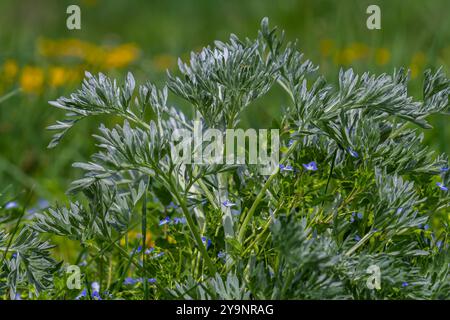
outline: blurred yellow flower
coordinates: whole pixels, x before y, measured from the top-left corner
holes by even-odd
[[[38,67],[30,66],[25,66],[22,71],[20,79],[20,84],[24,92],[31,93],[39,93],[41,90],[44,83],[44,73],[42,69]]]
[[[49,70],[49,83],[51,87],[59,87],[65,84],[73,82],[78,80],[79,78],[79,73],[77,69],[73,69],[59,66],[54,66],[56,67],[51,67]]]
[[[104,62],[104,66],[107,68],[119,68],[124,67],[135,61],[139,55],[139,50],[137,46],[133,44],[124,44],[106,51]]]
[[[173,56],[166,54],[161,54],[154,57],[153,62],[154,67],[159,71],[164,71],[173,67],[176,65],[176,58]]]
[[[426,57],[424,53],[421,52],[417,52],[419,53],[414,54],[411,60],[411,63],[409,67],[411,74],[411,78],[413,79],[417,77],[425,64],[426,60]]]
[[[375,62],[379,65],[381,66],[387,64],[390,60],[390,51],[386,48],[377,48],[375,52]]]
[[[369,47],[366,45],[362,43],[354,43],[349,46],[335,53],[334,60],[335,64],[342,65],[349,65],[355,61],[365,58],[366,58],[369,52]]]
[[[119,68],[124,67],[135,61],[139,55],[139,49],[136,45],[128,43],[113,47],[109,47],[98,45],[78,39],[62,39],[58,40],[40,39],[38,42],[38,50],[39,54],[45,57],[61,57],[78,58],[84,60],[89,64],[101,68]]]
[[[176,244],[177,242],[175,238],[169,235],[168,235],[166,239],[167,240],[169,244]]]
[[[129,241],[132,240],[137,240],[142,238],[142,234],[136,231],[132,230],[133,231],[129,231],[127,235]],[[154,247],[155,244],[153,240],[152,241],[152,236],[150,232],[148,231],[147,230],[146,237],[146,247]],[[126,245],[126,243],[125,238],[121,238],[120,243],[122,246]]]
[[[334,41],[330,39],[324,39],[320,41],[320,51],[322,55],[322,56],[327,57],[331,55],[331,54],[334,49]]]
[[[2,68],[3,74],[7,82],[8,81],[12,81],[16,76],[19,70],[19,69],[18,65],[16,61],[12,59],[9,59],[5,61]]]

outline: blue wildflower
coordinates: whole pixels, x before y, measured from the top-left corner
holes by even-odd
[[[5,209],[7,210],[11,209],[16,208],[18,207],[18,203],[14,201],[10,202],[9,202],[5,205]]]
[[[224,251],[219,251],[217,257],[221,259],[226,257],[226,253],[222,252]]]
[[[173,221],[174,221],[174,224],[186,224],[186,218],[184,217],[175,217]]]
[[[166,217],[159,222],[159,226],[160,226],[170,223],[170,217],[168,216]]]
[[[136,253],[140,253],[142,250],[142,246],[141,245],[137,247],[136,252]]]
[[[22,300],[20,293],[16,293],[14,300]]]
[[[99,292],[100,290],[100,286],[98,282],[93,282],[91,283],[91,287],[93,291],[94,292]]]
[[[85,260],[81,261],[78,265],[81,266],[86,266],[87,265],[87,261]]]
[[[236,216],[241,214],[241,211],[239,210],[232,209],[231,212],[231,214]]]
[[[288,147],[292,146],[292,145],[294,142],[294,140],[290,139],[288,142]]]
[[[443,183],[439,182],[436,183],[436,184],[440,189],[444,191],[448,191],[448,189]]]
[[[126,277],[128,278],[125,278],[123,284],[126,285],[133,285],[137,283],[138,281],[135,279],[130,277]]]
[[[148,255],[149,254],[153,252],[155,250],[153,249],[155,248],[151,247],[147,249],[146,249],[144,253]]]
[[[447,172],[449,170],[448,166],[444,167],[443,167],[439,170],[442,172]]]
[[[354,150],[350,148],[347,149],[347,150],[350,154],[352,157],[357,158],[359,157],[359,154]]]
[[[354,240],[356,241],[360,241],[361,239],[362,238],[358,235],[355,235]]]
[[[403,282],[402,285],[402,287],[406,287],[410,284],[407,282]]]
[[[175,203],[171,201],[170,204],[165,208],[170,209],[178,209],[179,207],[178,205],[174,204]]]
[[[424,230],[428,230],[429,229],[429,225],[427,223],[423,228]]]
[[[150,283],[156,283],[156,279],[154,278],[149,278],[148,281]]]
[[[315,161],[313,161],[307,164],[302,164],[305,169],[305,170],[312,171],[316,171],[318,169]]]
[[[226,200],[222,202],[222,205],[228,208],[228,207],[232,207],[236,205],[236,204],[229,201],[230,200]]]
[[[164,252],[161,252],[157,254],[156,253],[155,258],[158,258],[164,255]]]
[[[281,164],[279,166],[281,172],[288,171],[292,172],[293,171],[293,167],[289,165],[285,165],[287,166]]]
[[[363,218],[363,214],[359,212],[357,214],[358,219],[362,219]]]
[[[81,290],[83,291],[74,299],[78,300],[83,297],[86,297],[87,293],[87,290],[85,289]]]
[[[102,299],[99,292],[98,291],[94,291],[92,294],[92,298],[94,298],[96,300],[102,300]]]
[[[207,249],[211,246],[212,242],[211,240],[206,238],[207,237],[202,236],[204,237],[201,237],[202,242],[205,244]]]
[[[39,199],[38,202],[38,206],[40,209],[44,209],[48,208],[50,204],[48,203],[50,202],[44,199]]]

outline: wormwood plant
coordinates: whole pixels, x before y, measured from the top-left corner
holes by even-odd
[[[36,215],[18,234],[0,232],[0,249],[2,253],[2,286],[13,298],[19,289],[38,294],[45,288],[44,297],[91,299],[152,299],[156,298],[215,299],[396,299],[405,298],[448,299],[450,290],[449,271],[449,184],[448,161],[446,155],[437,155],[423,143],[423,129],[432,129],[426,119],[429,115],[448,112],[450,83],[441,70],[425,72],[422,98],[418,101],[408,95],[408,72],[400,68],[391,74],[355,74],[352,69],[340,71],[337,85],[332,85],[317,73],[317,68],[298,51],[296,43],[284,42],[283,34],[269,28],[267,19],[263,19],[257,38],[241,40],[233,34],[227,43],[218,41],[191,56],[189,64],[179,61],[178,75],[168,74],[165,86],[159,88],[150,82],[138,86],[130,73],[122,84],[102,74],[95,76],[88,73],[79,91],[50,103],[67,112],[66,118],[49,128],[57,131],[49,147],[54,147],[77,122],[89,117],[108,114],[123,120],[112,129],[101,125],[95,139],[98,149],[90,162],[73,164],[85,172],[84,177],[72,183],[70,190],[74,200],[67,205],[57,205]],[[192,129],[194,120],[202,120],[203,128],[228,129],[237,127],[242,112],[254,101],[275,87],[280,86],[288,96],[289,104],[279,119],[282,145],[279,165],[270,176],[261,176],[253,165],[178,164],[171,156],[172,134],[176,129]],[[49,254],[50,245],[42,239],[48,234],[63,237],[80,243],[78,258],[64,263],[81,265],[85,290],[70,290],[64,287],[63,269],[56,265]],[[169,103],[169,92],[192,105],[192,118]],[[380,273],[380,286],[367,285],[375,267]],[[140,232],[140,237],[132,238],[132,232]]]

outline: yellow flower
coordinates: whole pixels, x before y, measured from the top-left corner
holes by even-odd
[[[167,69],[169,69],[176,65],[176,60],[173,56],[165,54],[155,56],[153,63],[155,67],[158,71],[164,71]]]
[[[49,82],[50,86],[54,87],[58,87],[64,84],[67,80],[67,74],[66,70],[62,67],[52,67],[49,71]]]
[[[367,57],[369,50],[368,46],[364,44],[360,43],[354,43],[340,51],[336,52],[335,56],[334,57],[334,61],[336,64],[343,65],[349,65],[353,63],[354,61],[362,59],[366,57]]]
[[[107,68],[120,68],[124,67],[128,65],[137,59],[139,55],[139,51],[138,47],[133,44],[124,44],[106,51],[106,56],[104,62],[104,66]]]
[[[322,39],[320,43],[320,51],[322,55],[322,56],[327,57],[331,55],[331,54],[334,49],[334,41],[330,39]]]
[[[23,90],[28,93],[39,93],[41,90],[44,83],[44,73],[41,68],[37,67],[29,66],[25,66],[22,71],[20,79],[20,84]]]
[[[138,240],[142,238],[142,234],[136,231],[132,230],[128,232],[128,240],[130,241],[134,240]],[[147,230],[146,237],[146,247],[154,247],[155,243],[152,239],[152,236],[150,232],[148,231]],[[123,247],[126,243],[125,238],[121,238],[120,243]]]
[[[390,59],[390,52],[388,49],[384,48],[377,48],[375,54],[375,60],[378,65],[384,65],[388,63]]]
[[[10,81],[14,79],[17,74],[19,69],[18,65],[16,61],[12,59],[9,59],[5,61],[3,65],[3,73],[7,81]]]
[[[409,67],[410,68],[411,76],[412,79],[416,78],[419,74],[420,71],[424,65],[426,61],[426,57],[425,56],[422,52],[417,52],[412,58],[411,63]]]
[[[72,69],[64,67],[58,66],[50,68],[49,73],[49,82],[50,86],[55,87],[59,87],[65,84],[77,81],[79,78],[79,71],[76,69]]]

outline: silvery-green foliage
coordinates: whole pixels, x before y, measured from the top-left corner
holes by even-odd
[[[53,273],[59,269],[59,266],[51,256],[50,250],[53,246],[49,242],[40,240],[38,233],[27,226],[24,226],[13,239],[11,234],[0,231],[0,249],[2,256],[0,278],[0,293],[7,289],[11,299],[14,299],[19,290],[26,289],[31,285],[33,294],[37,295],[44,290],[53,288]],[[9,253],[6,257],[6,247]]]
[[[408,93],[409,73],[402,69],[386,74],[356,73],[351,69],[340,71],[336,84],[317,74],[317,68],[299,52],[295,42],[284,43],[284,35],[269,27],[267,19],[263,19],[257,38],[241,40],[233,34],[226,43],[220,41],[191,55],[189,63],[179,62],[179,75],[170,74],[161,90],[149,82],[138,86],[130,73],[122,85],[102,74],[95,76],[87,73],[81,89],[66,98],[59,98],[53,105],[68,112],[67,117],[49,129],[58,131],[49,146],[53,148],[76,122],[91,115],[110,114],[121,117],[124,122],[112,128],[101,125],[95,137],[98,151],[89,162],[73,164],[84,171],[84,177],[73,182],[70,191],[85,196],[67,205],[58,205],[36,215],[33,234],[49,233],[80,241],[87,249],[94,248],[100,270],[105,260],[120,252],[120,271],[127,266],[113,285],[118,291],[130,265],[142,277],[157,272],[159,284],[154,297],[197,299],[286,299],[351,298],[355,299],[418,298],[448,298],[449,287],[448,240],[448,211],[450,197],[444,186],[450,186],[447,156],[435,154],[431,148],[423,144],[423,130],[432,128],[426,119],[429,115],[448,112],[450,83],[442,69],[425,72],[423,95],[418,101]],[[283,135],[282,161],[293,170],[277,171],[269,178],[258,175],[252,166],[184,165],[177,164],[171,155],[172,135],[177,129],[193,129],[193,121],[171,104],[169,92],[190,102],[196,117],[208,128],[234,128],[248,105],[265,94],[277,84],[288,94],[288,107],[281,120],[280,129]],[[139,222],[143,235],[148,228],[158,228],[159,219],[168,215],[168,203],[172,201],[170,214],[183,216],[188,223],[173,234],[178,237],[163,263],[124,253],[125,248],[116,244]],[[226,193],[236,208],[231,236],[225,237],[221,223],[223,211],[215,196],[220,181],[219,176],[226,181]],[[367,269],[375,264],[383,271],[381,290],[371,290],[366,286]],[[19,282],[24,278],[12,264],[2,271]],[[304,166],[314,160],[318,168]]]
[[[174,289],[170,290],[170,294],[178,299],[195,300],[250,300],[250,293],[246,288],[244,284],[240,282],[239,277],[231,272],[227,274],[225,281],[219,274],[218,274],[202,283],[198,283],[192,278],[188,278],[186,282],[182,284],[177,283]]]

